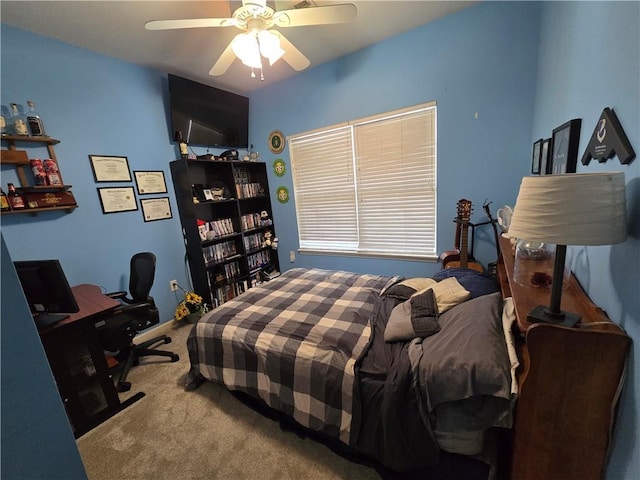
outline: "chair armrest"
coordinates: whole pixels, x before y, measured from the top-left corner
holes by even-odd
[[[115,292],[105,293],[105,295],[110,297],[114,299],[119,299],[124,297],[128,294],[127,293],[126,291],[117,291]]]
[[[139,302],[131,298],[127,298],[128,292],[124,291],[116,291],[118,292],[113,292],[105,294],[106,295],[110,297],[110,298],[117,299],[127,304],[132,305],[138,304]]]
[[[127,305],[129,304],[124,304],[119,306],[114,310],[113,314],[116,315],[122,313],[131,313],[135,314],[137,311],[148,312],[154,309],[154,306],[148,302]]]

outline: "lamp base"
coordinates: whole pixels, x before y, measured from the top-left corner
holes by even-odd
[[[550,323],[567,327],[574,327],[581,319],[580,315],[568,312],[564,312],[554,313],[549,311],[549,307],[543,305],[539,305],[527,314],[527,321],[530,323],[538,323],[542,322],[546,323]]]

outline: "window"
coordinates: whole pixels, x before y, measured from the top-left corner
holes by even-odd
[[[289,140],[300,250],[309,252],[415,258],[436,258],[436,106],[434,102],[291,136]]]

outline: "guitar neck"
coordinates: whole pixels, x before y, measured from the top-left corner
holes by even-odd
[[[461,224],[461,228],[460,251],[460,259],[459,263],[461,268],[467,268],[468,264],[468,225],[466,222]]]

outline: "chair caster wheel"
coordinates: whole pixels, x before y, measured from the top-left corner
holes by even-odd
[[[179,355],[175,354],[171,356],[171,362],[177,362],[179,359]]]
[[[166,337],[165,339],[164,337],[164,344],[168,344],[172,342],[172,339],[170,337]]]
[[[117,386],[117,391],[120,392],[126,392],[130,390],[131,388],[131,383],[129,382],[119,382]]]

